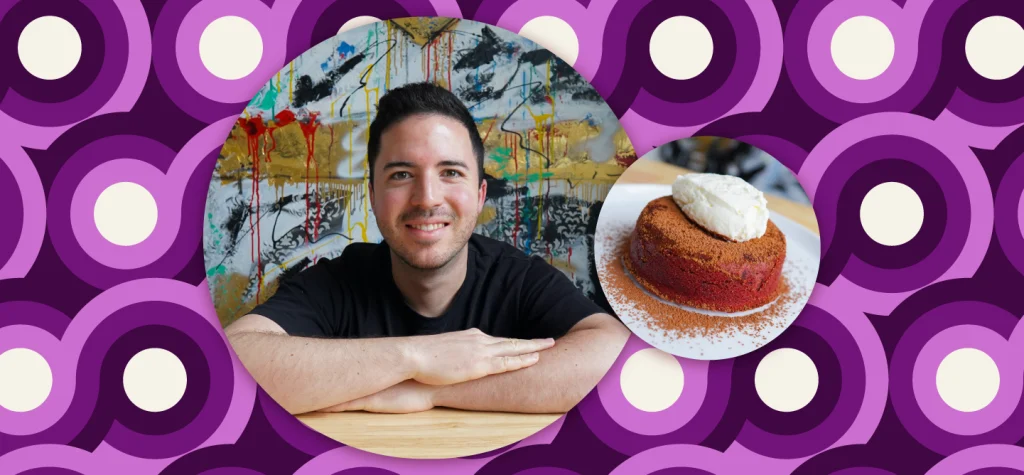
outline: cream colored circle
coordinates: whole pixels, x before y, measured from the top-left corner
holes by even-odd
[[[863,228],[870,238],[879,243],[888,246],[896,246],[908,242],[915,237],[922,227],[924,216],[924,210],[922,201],[915,191],[907,185],[897,182],[886,182],[873,187],[865,196],[860,206],[860,219]]]
[[[171,408],[180,401],[187,387],[187,376],[184,366],[176,355],[162,348],[150,348],[141,351],[131,358],[125,368],[123,375],[123,385],[126,394],[134,405],[148,412],[161,412]]]
[[[1024,28],[1012,19],[1002,16],[992,16],[981,20],[973,26],[967,36],[965,44],[965,53],[970,66],[980,75],[986,78],[994,80],[1006,79],[1015,75],[1024,67]]]
[[[792,348],[781,348],[771,352],[761,360],[755,372],[755,388],[758,395],[763,402],[771,408],[780,412],[793,412],[806,406],[814,397],[818,388],[819,376],[814,362],[803,352]]]
[[[12,348],[0,354],[0,406],[10,411],[17,412],[26,412],[35,409],[44,403],[51,391],[53,382],[51,369],[45,358],[35,351],[25,348]]]
[[[973,348],[961,348],[950,353],[940,363],[936,372],[936,386],[942,400],[953,409],[963,412],[972,412],[980,410],[989,405],[995,398],[998,392],[1000,384],[1000,377],[998,367],[991,357],[983,351]]]
[[[338,34],[377,22],[381,21],[380,19],[372,16],[357,16],[345,22],[338,30]]]
[[[637,409],[647,412],[660,412],[672,406],[678,399],[682,392],[684,384],[684,373],[679,363],[674,356],[654,348],[649,348],[638,351],[630,356],[623,366],[620,375],[620,386],[627,401]]]
[[[579,51],[579,42],[576,33],[568,23],[560,18],[553,16],[541,16],[532,19],[520,29],[519,34],[537,43],[544,48],[548,50],[570,65],[574,64],[578,57]]]
[[[871,79],[880,75],[891,65],[895,52],[895,44],[893,35],[887,26],[878,19],[868,16],[857,16],[846,20],[835,31],[831,40],[831,53],[833,61],[842,73],[851,78],[861,80]]]
[[[48,80],[58,79],[65,76],[75,69],[81,58],[82,50],[82,43],[79,34],[73,25],[65,19],[55,16],[43,16],[36,19],[27,24],[20,34],[18,42],[18,55],[22,64],[29,73],[38,78]]]
[[[238,16],[224,16],[213,21],[204,29],[199,41],[199,51],[201,60],[204,65],[213,75],[226,80],[234,80],[242,78],[252,73],[259,64],[263,53],[263,43],[261,34],[251,22]]]
[[[709,65],[713,56],[714,48],[712,36],[705,25],[692,17],[684,16],[676,16],[667,19],[657,26],[651,37],[649,47],[649,54],[656,68],[667,77],[678,80],[690,79],[702,73]]]
[[[130,246],[140,243],[149,237],[157,225],[158,213],[157,204],[151,193],[141,185],[131,182],[119,182],[108,187],[99,195],[94,206],[94,220],[97,228],[101,235],[111,243],[122,246]]]

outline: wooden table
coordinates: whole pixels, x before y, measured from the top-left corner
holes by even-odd
[[[519,441],[534,434],[557,420],[562,414],[524,414],[464,411],[445,408],[436,408],[424,412],[405,414],[379,414],[363,412],[323,413],[311,413],[298,416],[299,420],[318,432],[347,445],[374,453],[391,456],[409,458],[446,458],[473,455],[497,449]]]
[[[672,184],[678,175],[693,173],[685,168],[653,159],[647,158],[641,158],[631,165],[615,183],[652,184]],[[765,193],[769,209],[795,221],[817,234],[819,230],[815,215],[812,207],[769,193]]]

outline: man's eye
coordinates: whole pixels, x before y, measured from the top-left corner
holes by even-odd
[[[391,175],[392,179],[404,179],[409,177],[409,173],[407,172],[401,171],[395,173]]]
[[[444,176],[454,178],[464,176],[461,172],[457,170],[451,169],[452,170],[447,170],[443,172]]]

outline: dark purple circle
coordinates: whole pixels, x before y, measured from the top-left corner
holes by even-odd
[[[817,334],[830,345],[840,368],[839,395],[829,414],[812,429],[793,435],[779,435],[747,422],[736,437],[736,441],[758,454],[776,458],[797,458],[806,457],[828,448],[842,437],[849,429],[858,416],[863,401],[867,378],[863,359],[856,341],[839,320],[827,312],[812,305],[807,305],[791,327],[802,327]],[[819,384],[825,378],[819,377]]]
[[[891,318],[909,318],[913,321],[896,344],[892,352],[889,374],[891,403],[902,425],[913,438],[932,451],[944,455],[949,455],[972,446],[988,444],[1003,444],[1014,443],[1024,437],[1024,405],[1019,405],[1009,417],[998,427],[986,433],[969,436],[949,433],[938,427],[928,419],[919,406],[913,390],[913,374],[917,356],[929,340],[941,331],[960,325],[973,325],[986,327],[1008,339],[1017,323],[1018,319],[1004,310],[989,303],[965,300],[946,303],[924,311],[920,316],[908,315],[898,307]]]
[[[75,16],[68,21],[74,25],[81,20],[85,31],[81,33],[83,45],[82,61],[89,61],[76,67],[83,67],[82,77],[70,73],[67,78],[71,81],[91,84],[72,98],[57,102],[52,99],[44,101],[31,99],[18,90],[44,87],[48,89],[55,86],[49,84],[43,85],[38,80],[25,83],[24,87],[17,83],[7,90],[0,104],[0,110],[22,122],[40,126],[60,126],[86,119],[104,105],[116,91],[126,70],[128,58],[128,33],[119,9],[109,0],[89,2],[89,11],[76,9],[62,10],[61,17],[70,13]],[[85,27],[91,18],[99,23],[102,31]],[[102,53],[85,53],[91,48],[98,48],[95,43],[102,45]],[[99,71],[89,77],[90,70],[97,67]],[[39,97],[40,92],[28,93]],[[36,5],[43,2],[30,2]]]
[[[4,231],[0,233],[0,269],[4,266],[15,252],[21,237],[24,220],[24,208],[20,189],[11,170],[0,159],[0,205],[0,220],[3,224]]]
[[[0,91],[10,87],[28,99],[44,103],[57,103],[69,100],[86,91],[93,83],[103,64],[104,37],[102,28],[94,15],[84,3],[67,0],[55,0],[47,2],[20,1],[12,6],[0,19],[0,64],[12,65],[0,81]],[[56,79],[41,79],[31,74],[23,65],[18,54],[18,46],[21,33],[28,24],[43,16],[57,16],[72,24],[82,41],[81,55],[77,64],[67,75]]]
[[[1005,16],[1024,26],[1024,10],[1018,3],[995,0],[970,0],[956,11],[945,31],[943,50],[949,52],[943,55],[943,61],[951,63],[948,70],[944,67],[940,77],[956,81],[956,86],[968,96],[978,101],[997,104],[1010,102],[1024,97],[1024,70],[1008,78],[999,80],[988,79],[974,71],[967,60],[965,44],[969,33],[973,26],[981,20],[990,16]]]
[[[432,16],[437,13],[429,2],[420,0],[406,2],[410,5],[404,5],[398,0],[380,0],[372,2],[352,2],[344,0],[308,0],[300,3],[292,17],[288,30],[287,49],[287,58],[296,58],[316,45],[336,35],[341,26],[350,19],[360,16],[370,16],[385,20],[407,17],[424,16]]]
[[[856,171],[846,182],[841,192],[837,209],[837,228],[830,252],[851,252],[869,265],[882,269],[899,269],[911,266],[926,258],[936,249],[944,234],[947,218],[946,199],[940,186],[929,172],[915,163],[897,159],[884,159],[872,163]],[[860,222],[860,207],[864,198],[873,187],[889,181],[899,182],[913,189],[925,205],[922,227],[913,239],[902,245],[888,246],[877,243],[866,232]]]
[[[941,240],[927,257],[911,266],[895,270],[875,268],[852,254],[841,269],[843,276],[860,286],[881,292],[900,292],[916,289],[935,280],[956,261],[967,239],[971,219],[970,198],[967,188],[955,166],[934,146],[911,137],[890,135],[872,137],[852,145],[839,154],[822,176],[813,201],[822,233],[822,245],[825,256],[819,278],[826,282],[838,274],[833,262],[843,262],[829,255],[832,240],[836,239],[838,215],[832,210],[837,210],[841,192],[849,179],[855,172],[879,156],[910,161],[927,170],[942,190],[945,199],[947,216]]]

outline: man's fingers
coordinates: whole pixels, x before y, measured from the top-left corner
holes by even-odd
[[[491,374],[495,374],[513,371],[525,368],[531,366],[539,361],[540,353],[530,353],[520,355],[498,356],[491,359]]]
[[[494,356],[513,356],[538,352],[549,348],[553,346],[555,342],[552,338],[527,340],[508,338],[491,345],[494,350]]]

